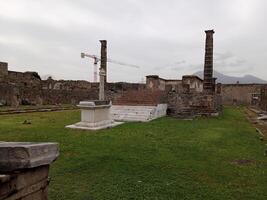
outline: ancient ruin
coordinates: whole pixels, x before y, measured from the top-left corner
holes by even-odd
[[[267,112],[267,86],[262,86],[261,89],[260,94],[259,105],[261,109]]]
[[[146,84],[112,83],[107,83],[106,73],[107,69],[107,42],[101,39],[101,51],[100,84],[96,83],[91,83],[84,81],[56,81],[50,78],[46,80],[41,80],[38,74],[33,72],[17,73],[7,71],[7,63],[3,63],[1,69],[1,85],[7,91],[1,90],[2,95],[0,100],[3,104],[15,106],[19,104],[52,104],[69,103],[76,104],[81,101],[88,100],[96,100],[98,95],[100,100],[111,100],[114,106],[111,113],[115,120],[134,121],[139,119],[135,117],[140,115],[140,121],[148,121],[165,115],[167,110],[169,115],[177,117],[189,117],[205,115],[216,115],[221,107],[221,96],[215,85],[215,78],[212,77],[213,67],[213,29],[206,32],[206,41],[204,69],[204,81],[195,75],[187,75],[183,76],[182,80],[166,80],[154,75],[147,76]],[[142,113],[142,109],[147,111]]]
[[[216,84],[216,79],[213,75],[213,29],[206,32],[204,71],[204,80],[194,75],[184,75],[181,80],[170,80],[161,78],[156,75],[147,75],[145,84],[137,83],[111,83],[107,82],[107,75],[102,72],[104,81],[102,86],[94,82],[81,81],[53,80],[51,77],[46,80],[42,80],[37,72],[16,72],[8,70],[8,63],[0,62],[0,105],[8,105],[14,107],[21,105],[38,105],[77,104],[81,101],[99,99],[112,101],[112,106],[111,113],[114,119],[125,119],[131,120],[131,114],[139,111],[140,117],[148,121],[155,118],[154,113],[160,113],[164,112],[157,109],[161,105],[167,104],[167,111],[169,115],[177,117],[186,117],[204,115],[216,115],[223,105],[264,105],[261,95],[263,92],[264,84]],[[107,72],[107,42],[101,39],[101,68]],[[146,114],[140,112],[142,106],[151,106],[146,110]],[[100,94],[99,85],[102,91]]]
[[[57,143],[36,143],[4,142],[0,142],[0,200],[7,200],[16,199],[26,200],[30,199],[39,200],[48,199],[49,169],[49,165],[56,160],[59,155],[59,148]]]
[[[207,30],[206,32],[205,30],[206,36],[205,52],[204,71],[204,75],[203,86],[204,92],[206,92],[208,94],[212,94],[214,91],[215,80],[213,77],[213,37],[214,31],[212,30]]]
[[[105,100],[105,92],[104,88],[105,88],[106,77],[107,61],[106,52],[107,42],[104,40],[100,40],[101,44],[101,64],[99,72],[99,100],[89,101],[81,101],[78,106],[81,110],[81,122],[71,125],[66,126],[66,128],[80,129],[89,130],[99,130],[101,129],[113,127],[120,124],[122,123],[115,122],[111,117],[110,111],[111,105],[112,105],[110,100]]]

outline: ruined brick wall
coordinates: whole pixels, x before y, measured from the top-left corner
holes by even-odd
[[[56,80],[51,79],[45,80],[41,80],[39,75],[35,72],[26,72],[24,73],[20,72],[8,71],[8,73],[0,83],[0,103],[4,105],[14,106],[15,107],[21,104],[25,105],[32,104],[36,105],[43,104],[76,104],[80,101],[85,100],[93,100],[98,99],[98,83],[92,83],[85,81]],[[117,83],[106,83],[105,86],[106,99],[113,100],[122,95],[123,91],[130,90],[136,90],[140,89],[145,88],[145,84]]]
[[[127,90],[122,92],[120,96],[117,96],[117,98],[114,98],[113,104],[116,105],[127,105],[134,106],[138,105],[147,106],[154,106],[158,104],[168,103],[167,102],[167,96],[165,91],[158,90],[144,89],[140,89],[138,90]]]
[[[0,83],[0,87],[2,88],[0,91],[0,100],[5,103],[4,104],[12,106],[17,106],[20,104],[41,104],[41,80],[39,75],[35,72],[26,72],[24,73],[20,72],[8,71],[8,75],[5,78],[5,83]]]
[[[260,101],[260,108],[265,111],[267,111],[267,86],[262,86],[261,90]]]
[[[41,79],[37,72],[22,72],[8,71],[8,77],[7,75],[8,82],[16,84],[22,86],[33,86],[40,85]]]
[[[260,94],[262,86],[264,85],[260,84],[222,84],[222,101],[223,105],[251,105],[252,99],[252,94]]]
[[[193,91],[191,92],[202,92],[203,90],[203,80],[198,77],[199,76],[191,75],[187,75],[183,76],[182,80],[171,80],[160,78],[159,76],[155,75],[150,75],[146,77],[146,87],[147,89],[156,90],[167,91],[175,90],[175,88],[183,87],[183,85],[189,85],[189,89]]]
[[[3,82],[6,78],[6,77],[8,74],[8,63],[2,62],[0,62],[0,82]]]
[[[5,174],[0,177],[0,199],[3,200],[12,200],[10,199],[17,200],[47,200],[48,194],[49,177],[48,179],[49,166],[47,165],[43,166],[25,170],[18,170],[15,172],[10,173],[12,174]]]
[[[165,81],[165,80],[160,78],[159,76],[155,75],[150,75],[146,77],[146,85],[147,89],[156,90],[160,90],[164,91],[166,86]]]
[[[90,83],[86,81],[65,81],[61,80],[57,81],[53,80],[42,81],[42,94],[43,104],[76,104],[80,101],[85,100],[94,100],[98,99],[99,95],[99,88],[98,90],[99,84],[97,83]],[[118,83],[105,83],[105,95],[106,99],[114,101],[119,97],[126,91],[136,91],[140,89],[145,88],[145,84],[125,83],[120,82]]]
[[[7,83],[0,83],[0,104],[3,105],[7,105],[15,107],[19,105],[19,99],[18,101],[19,92],[17,88],[13,85],[11,85]]]
[[[219,94],[208,94],[204,93],[188,92],[179,93],[175,92],[169,92],[168,95],[168,114],[171,116],[179,118],[184,118],[188,117],[189,118],[197,116],[210,116],[218,113],[222,108],[221,99],[221,95]]]
[[[183,80],[173,80],[163,79],[156,75],[148,75],[150,76],[146,76],[146,88],[148,89],[155,90],[168,91],[180,86],[183,84],[182,81]]]
[[[198,77],[199,76],[189,75],[185,75],[187,76],[183,76],[182,79],[182,84],[187,84],[189,85],[189,89],[193,92],[202,92],[203,90],[203,80]]]

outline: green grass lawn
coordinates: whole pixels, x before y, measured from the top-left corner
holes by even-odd
[[[267,157],[264,156],[265,142],[260,140],[254,128],[246,121],[243,109],[237,109],[227,108],[219,118],[207,119],[200,119],[192,121],[184,121],[166,117],[147,123],[127,123],[114,128],[96,132],[90,132],[66,129],[63,126],[79,121],[80,116],[79,111],[72,111],[10,115],[0,116],[0,141],[13,141],[60,142],[61,156],[51,167],[50,175],[52,179],[49,188],[49,195],[51,200],[76,200],[143,199],[160,199],[164,200],[173,199],[224,199],[267,199]],[[235,161],[243,159],[250,160],[247,164],[239,164]],[[23,120],[30,120],[32,125],[23,125]]]

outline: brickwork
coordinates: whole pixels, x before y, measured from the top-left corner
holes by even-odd
[[[49,168],[50,164],[56,160],[59,155],[59,148],[57,143],[42,143],[20,142],[0,142],[0,200],[48,200]]]
[[[213,95],[211,95],[203,93],[179,93],[173,92],[168,94],[168,115],[179,118],[190,118],[198,116],[208,116],[217,115],[218,112],[222,109],[221,104],[221,97],[219,94]]]
[[[191,75],[184,75],[182,78],[182,80],[171,80],[160,78],[159,76],[155,75],[148,75],[150,76],[146,76],[146,88],[152,90],[170,91],[175,90],[175,91],[180,90],[178,91],[183,90],[184,87],[186,87],[193,92],[202,92],[203,90],[203,80],[198,77],[199,76]]]
[[[47,166],[43,166],[31,169],[17,171],[7,175],[2,175],[2,177],[0,177],[0,199],[3,200],[13,199],[16,200],[28,200],[32,199],[37,200],[47,200],[48,185],[49,181],[48,179],[49,165],[45,165]]]
[[[253,95],[256,94],[260,94],[261,90],[261,88],[265,85],[259,84],[223,84],[221,85],[222,101],[223,105],[243,105],[247,106],[252,105]]]
[[[213,37],[214,31],[212,30],[207,30],[206,32],[205,30],[206,36],[205,54],[204,75],[204,80],[203,87],[205,92],[208,93],[212,93],[213,91],[214,86],[213,81]]]
[[[114,83],[107,83],[105,77],[105,94],[106,100],[112,100],[114,105],[155,105],[165,103],[169,103],[169,110],[171,115],[179,117],[185,115],[210,115],[217,112],[221,106],[220,89],[215,93],[215,86],[216,78],[213,78],[213,30],[206,31],[205,61],[204,72],[204,81],[198,77],[193,75],[183,76],[182,80],[169,80],[161,78],[156,75],[147,76],[146,85],[142,84]],[[85,100],[93,100],[98,99],[98,93],[99,83],[89,83],[85,81],[58,81],[50,79],[42,81],[37,73],[33,72],[20,73],[18,72],[9,72],[8,77],[8,82],[14,86],[13,90],[19,93],[6,91],[6,95],[13,96],[9,98],[15,97],[19,103],[32,103],[36,104],[40,103],[49,104],[66,104],[71,103],[76,104],[80,101]],[[107,72],[107,42],[101,39],[101,68]]]
[[[267,86],[262,86],[261,90],[260,101],[260,108],[265,111],[267,111]]]
[[[164,91],[158,90],[140,89],[142,90],[129,90],[122,93],[121,96],[115,99],[114,100],[113,104],[116,105],[128,105],[133,106],[137,105],[150,106],[155,106],[159,104],[167,103],[166,93]]]
[[[0,62],[0,82],[3,82],[8,74],[8,63],[2,62]]]
[[[20,104],[28,105],[55,104],[76,104],[83,100],[93,100],[98,99],[98,91],[99,83],[92,83],[85,81],[54,80],[50,78],[46,80],[41,80],[40,76],[35,72],[20,72],[8,71],[8,73],[0,83],[0,105],[7,105],[16,107]],[[146,88],[144,84],[124,83],[105,83],[105,95],[108,100],[113,100],[120,96],[124,91],[131,90],[137,90]]]

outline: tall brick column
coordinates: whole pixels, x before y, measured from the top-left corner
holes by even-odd
[[[105,40],[100,40],[101,46],[101,64],[100,68],[105,70],[105,75],[106,73],[104,80],[105,84],[107,81],[107,41]]]
[[[205,52],[205,56],[204,73],[204,80],[203,84],[204,92],[208,93],[212,93],[214,92],[213,89],[214,88],[213,83],[214,85],[213,76],[213,38],[214,30],[207,30],[205,31],[206,35],[206,39]]]

